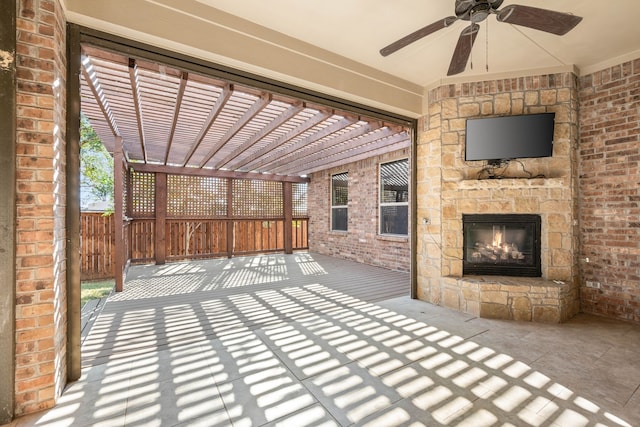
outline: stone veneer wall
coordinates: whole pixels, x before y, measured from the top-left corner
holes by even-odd
[[[640,58],[580,77],[580,216],[582,241],[581,264],[583,279],[581,291],[582,311],[631,321],[640,322]]]
[[[66,24],[60,0],[19,0],[17,4],[17,148],[16,301],[16,328],[15,415],[18,416],[52,407],[66,384],[66,327],[65,180],[66,42]]]
[[[409,157],[409,148],[384,155],[348,164],[341,167],[312,174],[308,188],[309,232],[309,247],[310,251],[400,271],[410,271],[410,245],[408,237],[382,236],[378,235],[378,199],[379,164]],[[330,231],[330,199],[331,175],[348,171],[348,232]]]
[[[428,115],[422,119],[417,152],[418,235],[417,242],[418,298],[485,317],[517,318],[521,320],[564,321],[578,311],[577,272],[577,217],[576,154],[578,117],[577,79],[571,72],[491,81],[447,85],[431,90],[428,95]],[[494,277],[468,280],[462,276],[462,214],[515,213],[540,214],[542,221],[542,278],[535,281],[524,279],[521,287],[513,277],[502,281]],[[464,161],[465,122],[467,118],[556,112],[553,158],[521,159],[510,162],[506,170],[500,169],[504,179],[478,179],[486,161]]]

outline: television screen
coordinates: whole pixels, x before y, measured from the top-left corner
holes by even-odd
[[[519,158],[552,157],[553,145],[554,121],[555,113],[542,113],[540,114],[472,119],[466,120],[466,137],[465,160],[505,160]]]

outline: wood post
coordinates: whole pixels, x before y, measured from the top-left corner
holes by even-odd
[[[122,137],[116,136],[114,148],[114,215],[115,237],[115,257],[114,264],[115,286],[115,291],[120,292],[123,290],[125,258],[126,252],[124,237],[124,224],[125,218],[124,214],[123,191],[124,186],[123,173],[123,168],[125,167],[123,151],[123,144]]]
[[[293,254],[293,241],[292,225],[293,217],[292,212],[293,208],[292,189],[292,182],[283,182],[283,199],[284,221],[284,248],[285,254]]]
[[[167,203],[167,173],[156,173],[155,176],[155,237],[156,235],[154,252],[156,265],[163,265],[166,261],[166,225]]]
[[[67,27],[67,82],[66,147],[66,218],[65,222],[66,232],[66,280],[67,302],[67,380],[74,381],[81,377],[81,286],[80,209],[80,86],[81,52],[78,27]]]
[[[0,218],[0,238],[3,250],[0,250],[0,326],[0,397],[0,424],[10,423],[14,415],[15,391],[15,335],[16,261],[15,257],[16,229],[16,65],[15,57],[16,51],[16,2],[4,1],[0,3],[0,60],[0,99],[0,157]]]
[[[233,255],[234,241],[234,231],[233,208],[233,178],[227,178],[227,220],[226,224],[227,228],[227,250],[228,258],[231,258]]]

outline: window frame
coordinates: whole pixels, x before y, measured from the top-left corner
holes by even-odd
[[[409,184],[410,174],[410,167],[409,158],[406,157],[378,163],[378,221],[377,232],[379,236],[408,237],[410,228],[409,219],[409,210],[410,188]],[[407,188],[405,201],[401,202],[383,202],[384,183],[382,173],[382,166],[403,161],[407,161],[407,173],[406,177],[407,183]],[[407,210],[407,230],[405,234],[391,233],[385,233],[382,229],[383,225],[382,221],[383,215],[382,211],[384,207],[388,207],[390,206],[406,206]]]
[[[330,219],[330,231],[335,232],[339,232],[343,233],[348,231],[348,200],[349,185],[348,170],[343,172],[335,173],[330,175]],[[347,204],[343,205],[334,205],[334,177],[338,175],[346,175],[346,183],[347,193],[346,202]],[[336,229],[334,223],[334,209],[346,209],[346,216],[345,229]]]

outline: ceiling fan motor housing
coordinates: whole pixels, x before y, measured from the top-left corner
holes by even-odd
[[[481,22],[487,18],[491,14],[496,12],[504,0],[456,0],[455,7],[455,13],[458,19],[469,21],[476,23]]]

